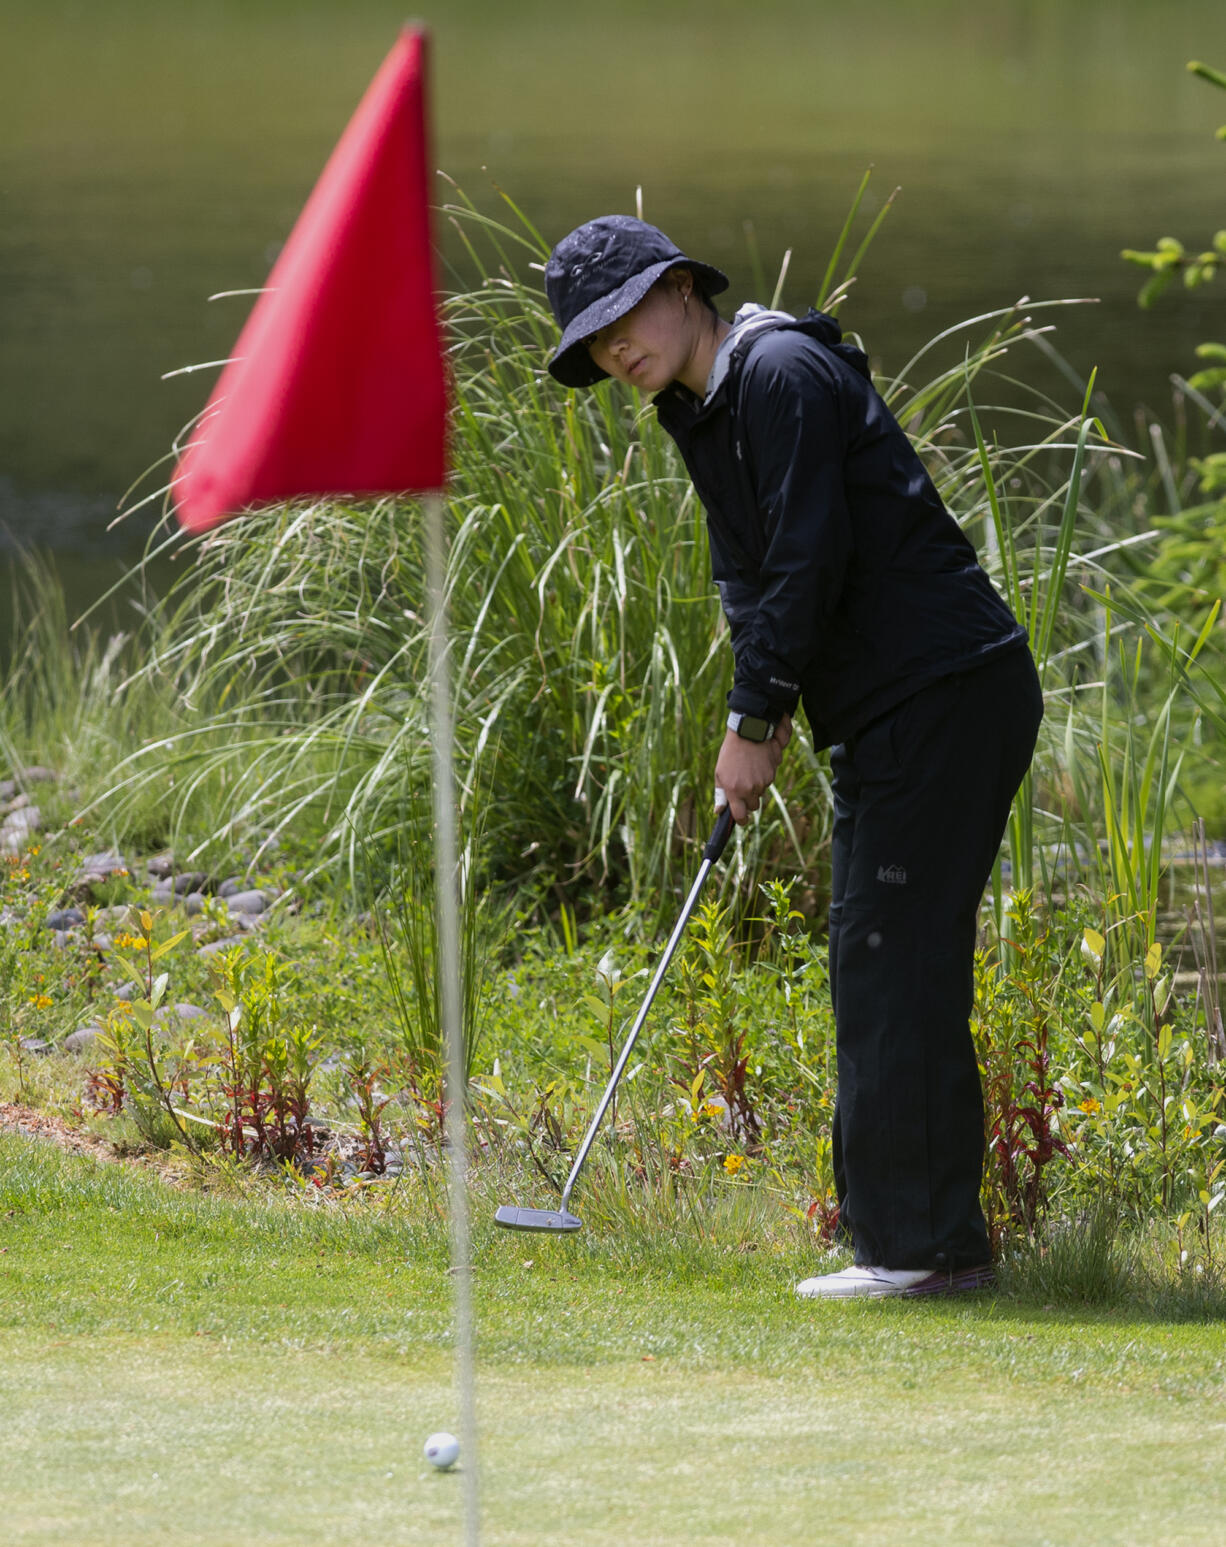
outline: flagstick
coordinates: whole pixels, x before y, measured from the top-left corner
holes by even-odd
[[[465,1547],[479,1547],[479,1504],[467,1163],[466,1088],[459,985],[458,874],[454,792],[453,728],[446,595],[446,549],[442,497],[437,494],[425,496],[427,566],[430,601],[430,673],[433,707],[435,852],[438,943],[436,966],[439,975],[442,1029],[445,1052],[445,1128],[449,1159],[449,1197],[451,1228],[451,1275],[454,1283],[456,1376],[458,1390]]]

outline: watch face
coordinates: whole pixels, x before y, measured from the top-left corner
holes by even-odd
[[[746,715],[742,715],[737,728],[737,734],[745,739],[757,742],[764,742],[770,734],[771,729],[768,721],[762,718]]]

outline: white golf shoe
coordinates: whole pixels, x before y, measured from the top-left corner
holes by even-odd
[[[854,1266],[799,1282],[795,1291],[798,1297],[840,1299],[944,1294],[991,1287],[996,1278],[991,1263],[972,1268],[955,1270],[894,1270],[869,1266]]]

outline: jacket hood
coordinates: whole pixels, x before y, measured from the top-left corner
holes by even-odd
[[[711,398],[718,390],[728,373],[734,358],[741,359],[750,338],[765,330],[790,323],[796,320],[790,313],[770,310],[754,302],[748,302],[738,309],[731,323],[731,329],[719,346],[706,386],[705,398]]]
[[[787,319],[772,325],[803,332],[837,354],[866,380],[872,381],[867,355],[856,345],[845,342],[842,330],[837,320],[830,315],[811,308],[799,318],[793,318],[781,313],[766,313],[772,319],[782,317]]]

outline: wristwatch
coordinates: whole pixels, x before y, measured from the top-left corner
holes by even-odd
[[[764,718],[735,711],[731,711],[727,719],[727,728],[743,739],[758,743],[762,743],[773,737],[777,726]]]

